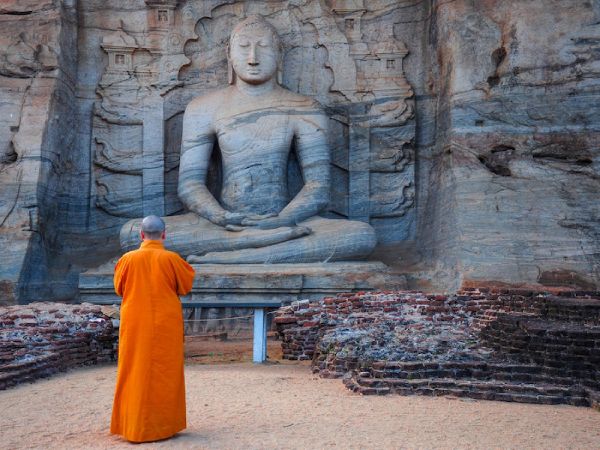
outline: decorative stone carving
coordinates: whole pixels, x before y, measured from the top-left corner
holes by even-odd
[[[94,160],[94,164],[102,168],[113,172],[136,175],[142,175],[142,170],[133,160],[133,152],[129,151],[122,151],[114,149],[111,144],[101,138],[95,137],[95,141],[98,145],[97,146]]]
[[[123,20],[118,31],[103,38],[102,48],[108,55],[108,65],[99,84],[97,92],[102,98],[94,107],[94,120],[92,150],[95,165],[93,187],[96,199],[93,203],[104,212],[117,217],[136,217],[142,215],[165,213],[165,180],[164,95],[172,89],[181,84],[177,77],[179,70],[188,60],[183,53],[183,46],[186,39],[176,27],[175,9],[178,1],[164,0],[148,0],[145,32],[133,36],[133,31],[125,31]],[[125,157],[119,156],[117,143],[130,134],[132,126],[138,130],[139,137],[133,141],[137,146],[130,145]],[[98,143],[103,143],[99,154],[97,150]],[[116,147],[117,153],[107,150]]]
[[[22,31],[10,45],[0,47],[0,76],[23,78],[29,78],[34,77],[37,73],[50,71],[55,69],[58,65],[57,56],[54,50],[48,45],[39,42],[26,32]]]
[[[401,172],[399,168],[384,167],[387,156],[378,164],[373,164],[375,153],[394,155],[399,153],[398,148],[408,151],[408,145],[398,144],[383,149],[381,142],[369,137],[372,127],[406,127],[404,133],[414,131],[412,90],[404,78],[403,61],[408,52],[405,45],[393,37],[388,27],[379,42],[367,41],[362,31],[364,18],[370,13],[363,1],[335,1],[325,8],[318,2],[312,1],[298,6],[293,15],[288,12],[274,16],[277,27],[284,31],[285,63],[292,75],[286,79],[313,96],[330,109],[331,119],[328,138],[332,145],[332,176],[336,181],[332,187],[329,211],[347,218],[368,222],[371,218],[369,201],[374,200],[373,209],[383,221],[384,215],[376,199],[404,188],[403,182],[414,176],[413,172],[381,177],[377,172],[390,170]],[[226,35],[237,19],[256,7],[224,3],[217,6],[193,2],[147,1],[145,33],[134,32],[135,26],[122,23],[120,32],[127,35],[120,38],[123,51],[133,49],[129,70],[117,72],[109,65],[101,81],[98,92],[103,98],[95,106],[95,114],[112,123],[134,122],[143,124],[143,130],[153,130],[142,144],[142,151],[130,162],[142,170],[142,187],[137,196],[145,211],[169,214],[180,212],[182,207],[176,195],[179,137],[181,120],[174,118],[180,115],[189,98],[189,91],[174,91],[182,82],[199,87],[202,91],[221,86],[226,80],[224,61]],[[292,194],[299,189],[302,177],[292,154],[287,186]],[[322,81],[309,82],[303,66],[298,66],[298,58],[312,63],[313,78],[324,79],[330,74],[333,81],[326,91]],[[110,183],[115,171],[104,173],[105,168],[96,165],[104,177],[102,192],[119,190]],[[370,182],[370,178],[384,178],[393,185],[383,187],[381,179]],[[147,169],[146,158],[158,164],[153,170]],[[166,121],[166,134],[160,132],[159,120]],[[97,135],[107,143],[119,137]],[[180,72],[181,81],[177,79],[177,72],[187,61],[193,61]],[[197,41],[189,41],[195,35],[189,24],[196,24]],[[338,154],[347,164],[336,164]],[[371,150],[370,143],[376,141],[377,148]],[[363,140],[355,140],[358,135],[365,135]],[[114,48],[105,45],[107,53]],[[349,131],[357,127],[364,131]],[[307,41],[315,39],[312,47]],[[158,162],[161,153],[164,161]],[[110,36],[104,39],[110,43]]]
[[[283,263],[351,260],[366,257],[374,247],[376,240],[373,229],[366,223],[327,219],[317,216],[328,204],[330,185],[330,156],[326,134],[328,119],[312,99],[291,92],[278,85],[276,75],[281,63],[281,48],[280,39],[273,27],[260,16],[251,16],[236,27],[231,35],[228,48],[229,88],[193,100],[186,110],[183,120],[182,152],[179,176],[179,197],[190,212],[184,215],[165,219],[169,230],[168,246],[184,255],[193,255],[190,261],[208,263]],[[207,188],[207,172],[216,141],[220,150],[222,166],[222,183],[218,200]],[[292,142],[303,176],[303,186],[292,199],[288,194],[286,178]],[[121,242],[124,250],[137,245],[139,221],[126,224],[121,231]]]
[[[174,11],[177,5],[177,0],[145,0],[146,5],[149,7],[147,11],[148,17],[148,22],[150,30],[167,30],[174,25]]]
[[[119,217],[134,217],[143,213],[139,200],[142,192],[142,180],[143,170],[136,158],[142,150],[142,124],[116,124],[108,122],[96,117],[94,131],[94,167],[96,192],[95,205],[108,214]],[[109,139],[113,140],[112,144]]]
[[[414,94],[404,75],[403,59],[409,54],[406,45],[395,38],[390,29],[375,43],[365,43],[361,24],[369,10],[362,1],[333,1],[331,7],[338,29],[343,31],[347,42],[340,47],[339,38],[332,42],[331,35],[320,33],[321,42],[329,51],[329,62],[334,74],[335,81],[331,89],[339,89],[349,101],[341,110],[340,121],[348,127],[347,156],[347,166],[336,164],[334,172],[339,179],[347,182],[347,188],[332,192],[334,211],[339,212],[352,219],[367,221],[377,218],[380,226],[386,218],[403,217],[414,205],[414,153],[412,146],[415,134],[414,109]],[[401,141],[381,137],[385,135],[402,135]],[[380,237],[390,238],[389,232],[384,232]],[[346,70],[350,64],[352,71]]]
[[[106,71],[107,74],[116,74],[125,73],[133,71],[133,53],[138,47],[135,39],[124,32],[122,28],[115,33],[104,37],[101,46],[107,53],[109,58],[108,67]],[[106,79],[105,83],[109,81]]]
[[[350,48],[349,53],[354,57],[368,54],[369,53],[367,44],[363,40],[361,29],[361,19],[367,10],[365,7],[364,0],[333,0],[331,10],[337,15],[336,19],[339,28],[343,30],[347,37]]]
[[[251,14],[262,14],[278,31],[284,45],[283,87],[319,101],[329,119],[327,138],[331,152],[331,193],[324,217],[366,221],[378,232],[377,257],[405,269],[409,258],[425,270],[435,265],[436,276],[419,274],[419,278],[460,282],[467,279],[548,283],[548,273],[571,274],[597,284],[599,277],[598,147],[600,10],[597,2],[542,0],[496,2],[377,0],[347,2],[328,0],[243,1],[239,0],[120,1],[78,0],[3,0],[0,9],[0,243],[7,256],[0,268],[0,294],[12,301],[40,298],[72,299],[78,268],[95,265],[119,253],[118,231],[127,220],[152,212],[169,216],[185,212],[177,194],[183,113],[190,100],[227,86],[226,42],[234,24]],[[299,163],[291,154],[287,175],[289,195],[294,196],[303,183]],[[207,187],[219,199],[220,163],[216,157],[207,173]],[[114,49],[125,54],[117,70]]]

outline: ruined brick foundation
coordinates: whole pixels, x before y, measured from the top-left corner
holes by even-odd
[[[74,367],[115,361],[117,356],[118,328],[118,321],[110,316],[111,312],[105,307],[106,315],[101,307],[89,304],[71,305],[46,302],[0,308],[0,390],[24,382],[48,376]]]
[[[314,370],[323,377],[342,378],[349,389],[362,394],[450,395],[480,399],[598,407],[600,403],[600,296],[593,292],[561,292],[553,294],[519,290],[468,289],[453,295],[430,295],[414,292],[392,292],[345,294],[315,302],[298,302],[280,309],[275,319],[285,359],[312,360]]]

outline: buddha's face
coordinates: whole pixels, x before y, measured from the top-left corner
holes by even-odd
[[[279,53],[278,42],[276,42],[272,31],[257,24],[252,24],[242,28],[233,34],[230,42],[229,55],[230,61],[237,76],[246,83],[253,84],[262,84],[274,77],[277,71]]]

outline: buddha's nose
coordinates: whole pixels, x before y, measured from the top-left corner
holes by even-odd
[[[247,61],[250,66],[257,66],[259,63],[256,57],[256,51],[255,46],[252,45],[250,49],[250,52],[248,56],[248,60]]]

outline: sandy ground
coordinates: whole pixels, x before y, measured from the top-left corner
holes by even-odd
[[[307,364],[275,363],[256,365],[250,363],[218,364],[201,364],[190,362],[186,367],[188,429],[170,440],[136,446],[108,433],[116,366],[84,368],[0,392],[0,449],[132,449],[136,448],[195,449],[229,449],[292,448],[305,449],[338,448],[348,449],[427,448],[572,448],[600,448],[600,414],[592,409],[561,406],[544,406],[438,398],[389,396],[383,397],[363,397],[346,390],[340,380],[324,380],[312,375]]]
[[[235,339],[221,340],[213,338],[206,338],[199,336],[186,336],[185,343],[185,357],[188,362],[193,363],[206,364],[240,362],[252,362],[252,339]],[[269,360],[281,360],[282,356],[282,351],[281,342],[275,339],[268,338],[267,343],[267,352]]]

